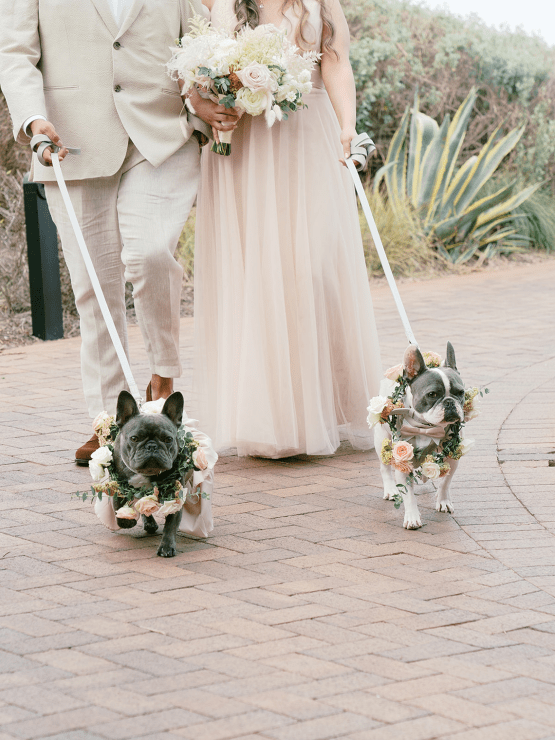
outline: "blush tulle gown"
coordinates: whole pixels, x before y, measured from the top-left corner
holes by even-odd
[[[233,134],[229,158],[203,149],[201,184],[198,198],[195,257],[195,384],[201,423],[218,448],[237,448],[238,454],[276,458],[300,454],[331,454],[339,447],[341,431],[359,449],[373,446],[366,421],[368,398],[377,394],[382,373],[378,340],[361,239],[353,184],[346,168],[341,165],[340,128],[318,68],[313,74],[313,91],[304,99],[308,106],[268,129],[264,117],[243,116]],[[306,0],[315,49],[320,49],[322,29],[319,1]],[[216,0],[211,16],[214,23],[232,11],[233,0]],[[292,39],[298,20],[291,10],[283,20]]]

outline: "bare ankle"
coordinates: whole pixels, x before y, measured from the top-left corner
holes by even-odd
[[[151,381],[152,400],[156,400],[169,397],[173,391],[173,378],[166,378],[153,373]]]

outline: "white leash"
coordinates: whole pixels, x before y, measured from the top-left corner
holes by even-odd
[[[418,346],[400,295],[384,248],[363,186],[355,165],[356,161],[360,166],[364,165],[368,156],[375,148],[374,144],[367,134],[361,134],[353,140],[351,147],[351,157],[346,160],[347,167],[351,175],[378,254],[391,291],[409,343]]]
[[[106,301],[80,227],[72,204],[70,199],[60,165],[58,154],[59,149],[50,143],[46,145],[54,150],[52,154],[52,163],[59,188],[79,247],[105,322],[131,393],[141,407],[142,399],[132,373],[130,365]],[[70,153],[78,153],[77,149]]]

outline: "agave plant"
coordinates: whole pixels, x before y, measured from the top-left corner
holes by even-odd
[[[412,114],[407,106],[399,127],[391,140],[385,165],[377,172],[374,185],[376,192],[384,180],[393,208],[401,210],[408,201],[421,218],[424,233],[436,240],[438,251],[451,262],[460,263],[469,259],[481,250],[486,258],[497,252],[514,251],[530,240],[519,234],[514,224],[519,217],[513,212],[542,185],[532,185],[514,194],[514,182],[488,195],[483,195],[484,188],[505,156],[514,148],[524,132],[524,128],[514,129],[503,137],[499,127],[494,131],[478,155],[471,157],[458,168],[457,163],[477,94],[473,88],[452,119],[447,115],[439,127],[436,121],[418,110],[418,98],[416,94]]]

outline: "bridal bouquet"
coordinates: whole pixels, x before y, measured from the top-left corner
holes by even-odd
[[[253,117],[265,114],[268,127],[283,119],[287,119],[289,113],[305,106],[301,97],[312,90],[311,73],[321,55],[313,51],[302,53],[287,39],[286,34],[270,24],[254,28],[246,27],[235,33],[215,28],[208,20],[196,15],[191,22],[191,31],[178,41],[167,66],[171,79],[184,81],[183,93],[196,86],[213,100],[229,108],[237,107]],[[230,155],[232,131],[219,131],[220,144],[212,145],[212,151],[225,155]]]

